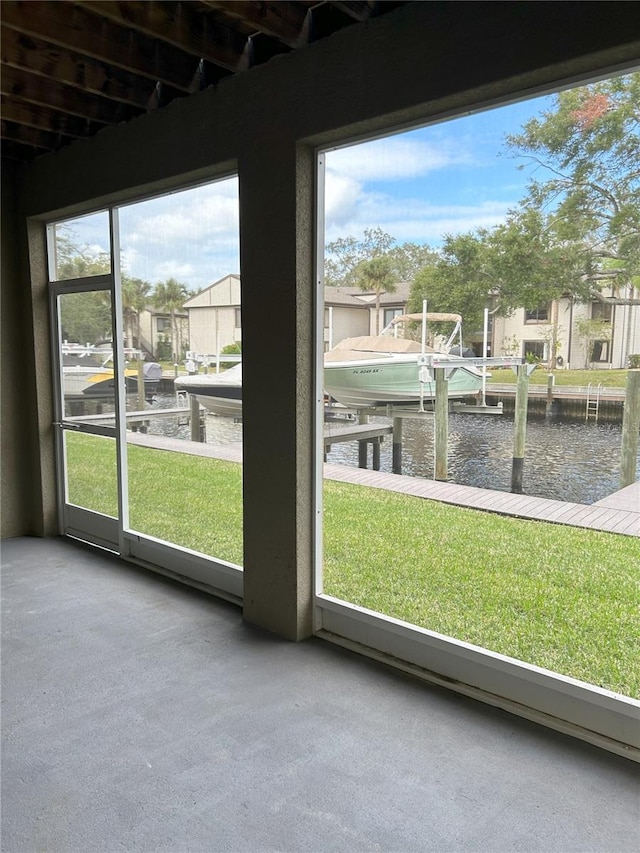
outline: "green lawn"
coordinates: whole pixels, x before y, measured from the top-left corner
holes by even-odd
[[[640,647],[638,627],[640,588],[640,542],[633,538],[482,513],[376,489],[324,481],[324,592],[381,613],[628,695],[640,696]],[[131,526],[136,530],[238,564],[242,564],[242,520],[241,465],[129,445]],[[116,470],[113,441],[69,433],[68,450],[72,502],[115,515],[115,490],[95,487]]]
[[[617,388],[625,388],[627,379],[627,369],[608,370],[600,369],[598,370],[556,370],[552,371],[555,378],[555,384],[561,386],[586,386],[590,383],[597,386],[600,382],[604,387]],[[492,383],[516,383],[516,374],[509,368],[503,369],[491,369],[491,377],[486,385],[489,389]],[[545,368],[537,366],[529,378],[530,384],[547,385],[548,372]]]

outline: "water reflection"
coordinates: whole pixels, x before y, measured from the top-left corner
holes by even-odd
[[[529,420],[527,426],[526,456],[524,467],[523,494],[589,504],[601,499],[619,488],[621,425],[534,420]],[[448,477],[450,482],[510,492],[513,446],[513,420],[506,416],[490,416],[449,414],[449,450]],[[403,426],[403,448],[402,461],[404,474],[431,479],[434,474],[434,420],[405,419]],[[357,445],[336,445],[327,459],[332,462],[358,465]],[[391,472],[391,442],[387,438],[381,448],[381,471]]]
[[[528,422],[523,484],[523,494],[588,504],[600,500],[619,488],[621,425],[535,420]],[[484,416],[451,413],[449,417],[449,482],[503,491],[511,490],[511,465],[513,449],[513,419],[507,416]],[[408,418],[403,421],[403,474],[432,480],[434,473],[434,425],[432,419],[419,420]],[[242,440],[242,425],[230,419],[207,415],[206,420],[206,441],[211,444],[240,444]],[[151,418],[148,433],[190,439],[189,425],[179,425],[177,418]],[[358,450],[356,441],[332,446],[328,461],[357,467]],[[389,436],[382,445],[380,471],[391,473],[392,442]],[[154,405],[163,409],[173,404],[173,397],[159,399]],[[371,418],[371,422],[390,423],[386,418]]]

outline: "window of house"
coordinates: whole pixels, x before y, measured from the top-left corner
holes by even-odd
[[[598,301],[591,304],[591,320],[598,320],[604,322],[611,322],[612,318],[612,305],[609,303],[603,303]]]
[[[235,327],[237,328],[241,328],[242,324],[241,319],[241,308],[237,307],[235,309]]]
[[[591,361],[596,362],[610,362],[610,341],[606,340],[597,340],[592,343]]]
[[[533,309],[524,309],[524,321],[526,324],[547,323],[549,318],[549,306],[540,306]]]
[[[403,312],[401,308],[389,308],[384,310],[383,321],[383,327],[385,327],[397,316],[401,316]]]
[[[544,341],[538,340],[532,341],[523,341],[523,357],[527,360],[531,360],[533,359],[542,361],[545,357],[545,345]]]
[[[156,328],[159,333],[171,333],[171,322],[170,318],[157,317],[156,320]]]

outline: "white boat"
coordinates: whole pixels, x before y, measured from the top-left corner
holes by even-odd
[[[196,396],[199,402],[210,412],[220,416],[242,418],[242,364],[237,364],[232,367],[220,373],[200,375],[179,376],[175,381],[175,388],[179,391],[185,391]]]
[[[62,344],[61,349],[63,377],[63,391],[65,399],[90,397],[99,398],[113,398],[115,393],[112,349],[74,344]],[[161,366],[153,361],[143,365],[145,388],[145,396],[150,397],[156,389],[162,373]],[[127,368],[125,372],[126,390],[128,394],[137,391],[138,369]],[[138,351],[125,350],[125,356],[138,358]]]
[[[461,333],[462,317],[456,314],[428,313],[402,315],[393,319],[380,335],[346,338],[324,355],[324,385],[326,393],[343,405],[352,408],[364,408],[389,405],[410,406],[430,404],[435,400],[435,378],[432,367],[434,359],[446,359],[448,368],[452,366],[447,383],[447,391],[449,399],[459,399],[475,394],[482,388],[483,371],[453,351],[463,352]],[[426,323],[453,323],[455,327],[446,341],[441,335],[439,344],[433,347],[426,345],[426,327],[420,341],[399,335],[400,330],[406,332],[411,325],[422,324],[426,317]],[[452,347],[456,337],[460,338],[458,346]]]
[[[326,394],[348,408],[365,408],[393,404],[405,406],[414,406],[435,401],[435,380],[431,366],[434,357],[446,358],[449,366],[453,363],[456,367],[449,375],[447,390],[450,399],[458,399],[473,395],[482,388],[483,371],[455,352],[464,352],[461,339],[461,316],[456,314],[431,313],[426,315],[427,323],[444,322],[455,324],[448,339],[436,348],[398,335],[398,331],[423,320],[423,314],[403,315],[395,318],[378,336],[365,336],[345,339],[324,355],[324,386]],[[193,394],[209,412],[220,416],[242,418],[242,365],[238,364],[222,373],[213,374],[181,376],[175,380],[175,389]],[[458,346],[452,346],[457,335],[459,339]]]

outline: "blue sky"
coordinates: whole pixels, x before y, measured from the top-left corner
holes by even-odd
[[[365,229],[379,227],[394,237],[398,244],[407,241],[439,246],[445,233],[463,233],[479,227],[491,227],[504,221],[507,211],[524,196],[529,172],[517,169],[521,161],[507,153],[504,142],[506,134],[518,132],[527,119],[552,106],[552,96],[513,104],[326,153],[325,232],[326,243],[349,235],[361,239]],[[234,178],[120,208],[121,243],[125,272],[153,284],[173,276],[192,289],[198,290],[239,269],[238,181]],[[79,243],[104,251],[109,243],[106,216],[75,220],[73,230]]]
[[[526,120],[550,106],[552,98],[539,98],[479,113],[326,154],[326,242],[349,235],[361,238],[365,228],[380,227],[401,243],[407,241],[439,246],[445,233],[463,233],[479,227],[490,227],[503,221],[508,210],[525,195],[529,171],[517,169],[522,162],[507,151],[504,143],[505,135],[518,132]]]

